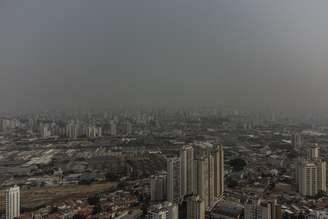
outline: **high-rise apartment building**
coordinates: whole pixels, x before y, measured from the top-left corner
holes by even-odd
[[[150,181],[151,201],[155,202],[156,201],[162,201],[166,200],[167,190],[167,176],[163,174],[161,175],[157,175],[151,176]]]
[[[5,201],[6,215],[6,219],[12,219],[16,218],[20,216],[20,189],[18,186],[14,186],[14,187],[8,189],[5,193]]]
[[[299,186],[299,190],[302,195],[307,196],[315,196],[318,192],[318,172],[316,164],[310,161],[303,160],[298,164],[299,172],[298,170]]]
[[[193,194],[194,184],[194,169],[193,165],[194,157],[194,150],[192,146],[188,145],[188,146],[183,147],[180,153],[180,157],[181,161],[180,160],[181,174],[181,197],[182,197]]]
[[[167,197],[168,201],[174,203],[178,203],[180,199],[181,189],[181,179],[180,158],[169,158],[167,161]]]
[[[307,160],[309,160],[314,161],[320,159],[320,148],[318,144],[314,144],[308,149],[307,154]]]
[[[2,118],[4,119],[0,119],[0,131],[7,131],[17,128],[21,127],[21,124],[19,120],[17,119],[10,119]]]
[[[292,141],[291,139],[292,145],[292,146],[295,150],[299,150],[302,146],[302,135],[300,133],[296,133],[292,135]]]
[[[209,168],[207,156],[193,161],[195,162],[194,163],[194,178],[195,176],[194,183],[194,194],[198,194],[199,198],[202,200],[204,200],[204,204],[206,208],[210,205],[209,202],[209,193],[210,195],[209,186],[209,177],[208,179],[209,173]]]
[[[187,218],[190,219],[205,219],[205,204],[203,200],[201,200],[199,196],[190,196],[188,197],[187,198]]]
[[[220,145],[216,147],[214,151],[215,151],[214,155],[214,179],[215,177],[214,192],[215,196],[219,196],[223,195],[224,191],[224,149],[222,145]]]
[[[50,128],[48,124],[42,124],[40,127],[40,136],[43,138],[47,138],[51,137],[51,132]]]
[[[316,195],[321,191],[327,192],[326,181],[327,180],[326,173],[326,162],[320,159],[320,147],[316,144],[310,147],[307,153],[307,159],[299,158],[297,163],[296,172],[296,179],[298,186],[299,192],[304,196],[308,196],[312,197]]]
[[[315,163],[317,167],[317,175],[318,179],[317,180],[318,186],[318,190],[321,191],[327,192],[327,174],[326,165],[327,167],[326,161],[324,161],[319,159],[315,161]]]
[[[102,136],[102,128],[100,127],[92,126],[88,126],[90,127],[86,127],[85,130],[85,136],[89,138],[103,137]]]
[[[217,198],[223,195],[224,189],[224,154],[222,146],[212,146],[199,144],[195,146],[194,172],[194,181],[193,183],[194,187],[193,194],[199,196],[204,202],[206,208],[213,207]]]
[[[77,123],[71,122],[73,123],[69,123],[66,127],[66,136],[72,139],[74,139],[78,138],[81,134],[81,130],[80,125],[81,124]]]
[[[224,189],[224,152],[222,146],[215,146],[208,144],[195,144],[189,145],[183,147],[180,152],[180,158],[170,158],[167,162],[167,197],[169,202],[180,203],[180,201],[185,201],[187,209],[186,214],[189,214],[188,219],[189,217],[196,218],[199,216],[195,216],[191,208],[199,210],[199,215],[203,215],[202,212],[209,208],[213,207],[218,199],[223,195]],[[198,204],[198,208],[194,207]]]

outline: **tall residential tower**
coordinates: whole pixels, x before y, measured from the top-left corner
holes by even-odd
[[[180,199],[181,189],[181,178],[180,163],[180,159],[178,158],[169,158],[167,162],[167,197],[168,201],[174,203],[178,203]]]
[[[18,186],[14,186],[6,191],[5,194],[5,199],[6,215],[6,219],[12,219],[16,218],[20,216],[20,189]]]
[[[296,180],[298,185],[299,191],[303,196],[307,196],[312,197],[316,195],[321,191],[327,192],[326,179],[327,179],[326,174],[326,161],[320,159],[320,147],[316,144],[310,147],[307,154],[307,158],[299,158],[297,163],[296,172]]]

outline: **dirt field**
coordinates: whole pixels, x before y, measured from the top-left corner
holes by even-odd
[[[52,187],[32,188],[27,190],[22,188],[21,193],[21,199],[22,207],[31,209],[40,207],[40,206],[58,203],[68,200],[73,199],[85,198],[92,194],[100,192],[104,192],[111,191],[115,185],[109,182],[107,183],[96,184],[88,185],[76,185],[68,186]],[[0,200],[4,200],[4,192],[3,189],[0,193]],[[3,203],[3,201],[0,202]]]

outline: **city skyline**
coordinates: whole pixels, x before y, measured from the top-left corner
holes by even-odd
[[[328,159],[328,67],[328,24],[328,0],[276,0],[272,1],[254,0],[167,0],[163,1],[143,0],[98,1],[82,0],[36,0],[22,1],[0,0],[0,219],[67,219],[324,219],[328,219],[327,163]]]
[[[328,157],[327,137],[328,133],[328,118],[322,117],[294,118],[276,115],[252,114],[235,111],[224,113],[209,109],[197,111],[125,111],[94,113],[39,113],[0,118],[0,160],[1,164],[0,215],[21,214],[21,218],[43,218],[47,217],[60,218],[64,216],[75,219],[84,219],[91,215],[95,218],[108,217],[117,217],[138,219],[142,218],[189,219],[219,218],[229,216],[235,219],[246,218],[287,219],[295,216],[319,219],[327,215],[328,202],[326,164]],[[20,186],[16,197],[8,195],[15,185]]]

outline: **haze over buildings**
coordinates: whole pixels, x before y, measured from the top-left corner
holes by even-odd
[[[194,0],[168,1],[133,1],[129,0],[92,2],[86,1],[54,1],[34,0],[26,2],[3,0],[0,5],[0,87],[1,111],[34,111],[42,109],[73,108],[98,108],[124,106],[172,107],[181,106],[218,106],[236,108],[245,108],[253,110],[272,109],[286,111],[323,111],[327,109],[327,97],[328,89],[326,82],[328,78],[326,57],[328,52],[327,1],[319,0],[314,3],[306,0],[278,1],[252,0],[248,1],[212,0],[204,2]]]
[[[90,218],[147,219],[328,219],[327,165],[328,157],[328,27],[327,0],[310,1],[306,0],[205,0],[122,0],[118,1],[62,0],[38,0],[20,1],[0,0],[0,218],[13,219],[65,218],[82,219]]]

